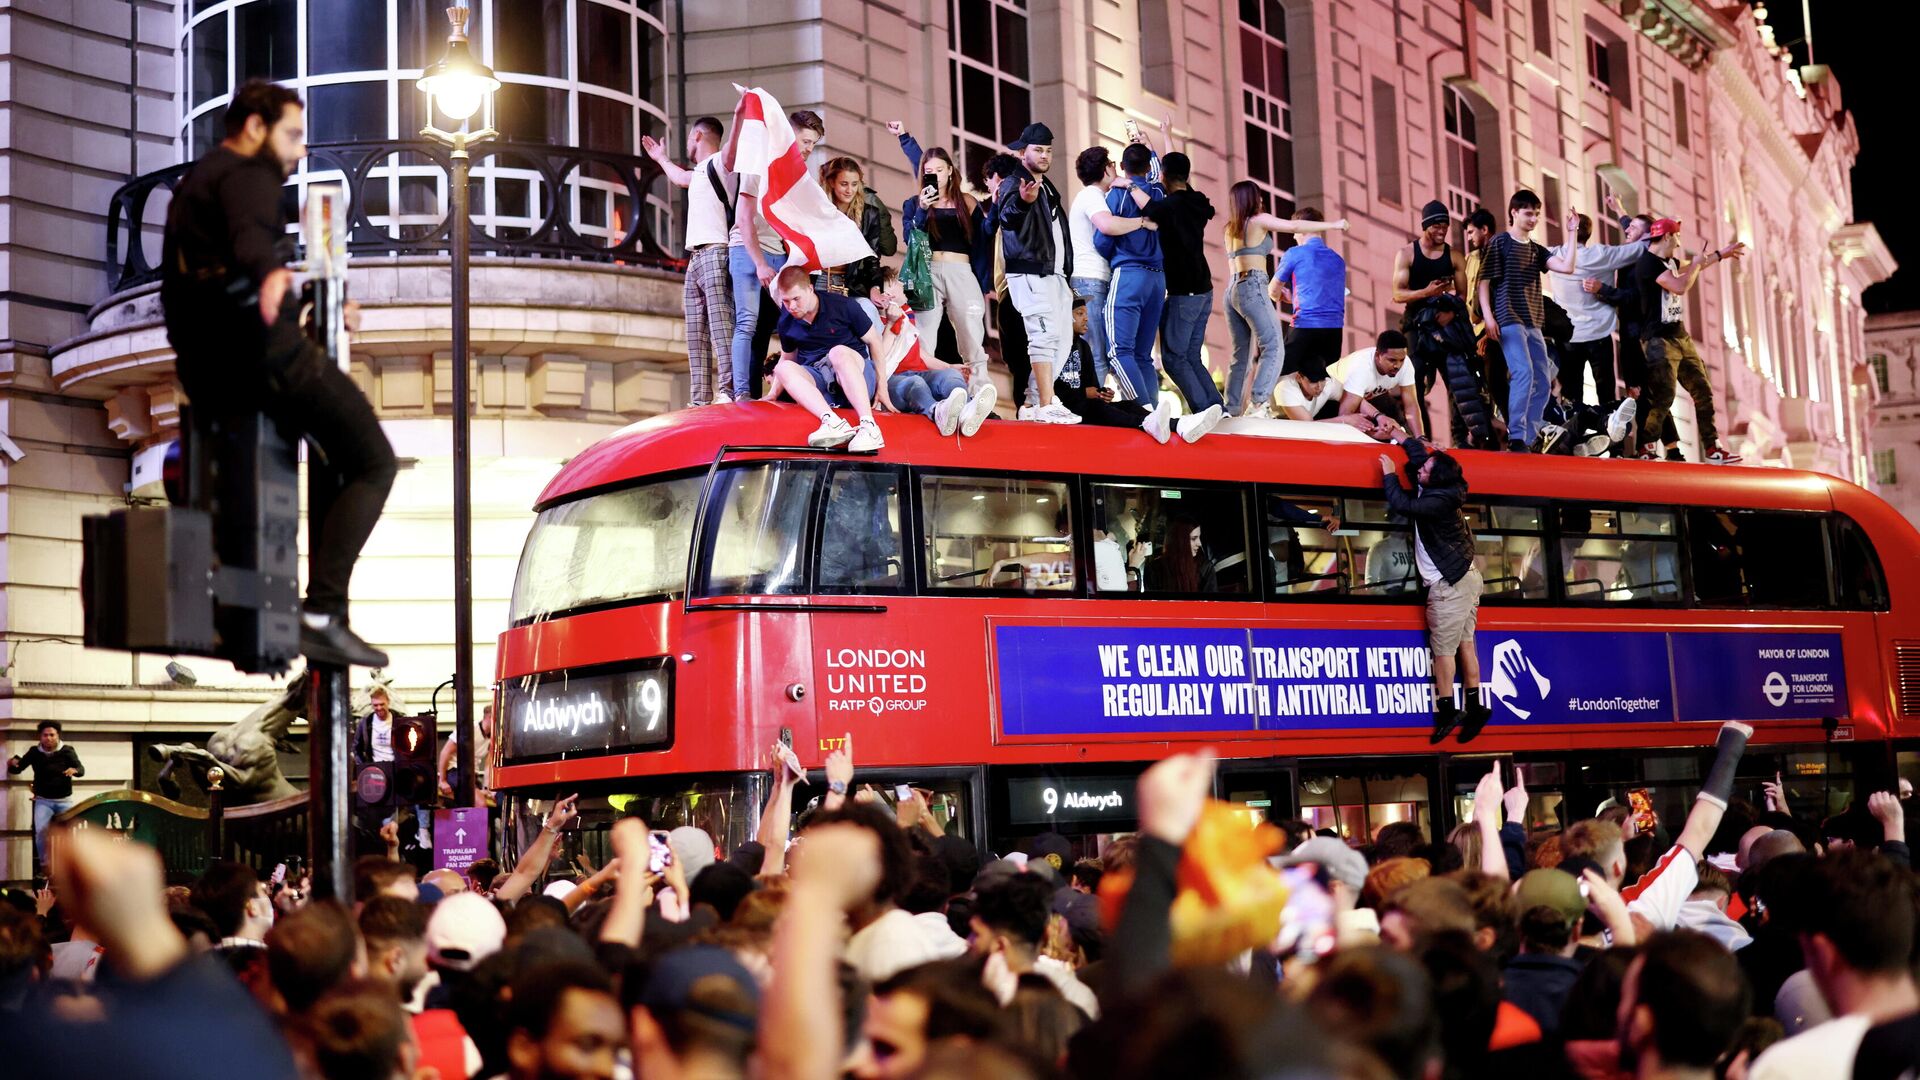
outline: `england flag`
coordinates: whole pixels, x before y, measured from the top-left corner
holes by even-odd
[[[797,143],[785,109],[770,93],[757,87],[750,90],[734,84],[743,97],[738,116],[734,165],[741,177],[752,176],[763,180],[760,207],[769,224],[791,247],[787,266],[800,265],[811,271],[845,265],[875,255],[856,222],[840,211],[814,178]]]

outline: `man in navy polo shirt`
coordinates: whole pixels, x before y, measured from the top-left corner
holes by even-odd
[[[774,281],[774,297],[782,312],[778,325],[783,354],[774,369],[767,400],[773,400],[783,393],[822,419],[822,425],[808,437],[808,445],[819,448],[844,447],[855,452],[878,450],[885,444],[872,415],[872,388],[877,384],[872,355],[880,339],[879,329],[853,299],[841,294],[816,292],[805,269],[793,264],[783,268]],[[860,421],[857,430],[833,411],[850,405]]]
[[[1285,346],[1288,365],[1298,369],[1329,369],[1342,357],[1347,268],[1344,258],[1330,248],[1319,235],[1307,235],[1284,254],[1269,291],[1276,301],[1288,294],[1295,312]],[[1323,221],[1325,217],[1317,208],[1299,208],[1293,216],[1296,220]]]

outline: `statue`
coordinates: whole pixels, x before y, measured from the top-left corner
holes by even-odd
[[[297,794],[297,790],[286,778],[279,767],[278,750],[291,749],[286,739],[294,719],[307,716],[307,676],[304,672],[290,681],[279,697],[256,708],[244,718],[208,736],[205,749],[189,744],[149,746],[149,754],[156,760],[167,762],[157,778],[163,794],[177,798],[180,785],[169,776],[176,767],[186,766],[206,785],[210,771],[221,771],[227,805],[236,806],[274,800]]]

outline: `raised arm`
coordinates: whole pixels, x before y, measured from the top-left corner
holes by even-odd
[[[1692,289],[1700,273],[1708,267],[1730,259],[1738,259],[1746,253],[1745,243],[1738,241],[1726,248],[1710,252],[1661,275],[1658,282],[1663,289],[1672,294],[1684,294]]]
[[[1335,221],[1314,221],[1302,219],[1284,219],[1268,213],[1260,213],[1248,218],[1250,222],[1271,231],[1284,232],[1294,234],[1313,234],[1348,230],[1350,226],[1349,220],[1343,217]]]
[[[1565,235],[1569,238],[1560,254],[1550,256],[1546,265],[1549,271],[1572,275],[1578,270],[1580,250],[1576,239],[1579,222],[1578,212],[1569,212],[1564,223]]]
[[[689,187],[693,175],[691,171],[678,165],[667,154],[663,145],[649,136],[643,134],[641,142],[644,152],[659,165],[667,179],[675,185],[684,188]]]
[[[494,899],[506,902],[513,902],[528,892],[535,878],[549,863],[560,831],[578,816],[575,807],[578,798],[577,794],[558,800],[548,814],[539,835],[515,866],[505,881],[496,888],[493,894]]]
[[[611,837],[615,858],[610,865],[617,863],[620,869],[615,888],[615,895],[601,930],[600,938],[602,942],[637,948],[641,939],[647,910],[652,905],[654,890],[648,874],[650,851],[647,824],[639,818],[627,818],[615,823]]]
[[[1499,821],[1503,792],[1500,777],[1500,765],[1497,758],[1488,773],[1479,781],[1474,794],[1472,822],[1481,840],[1480,870],[1489,876],[1501,880],[1509,880],[1510,875],[1499,836]]]
[[[770,753],[769,769],[774,773],[773,788],[759,822],[755,838],[765,849],[765,858],[762,868],[762,876],[780,876],[786,870],[786,853],[791,829],[793,796],[796,782],[790,770],[785,766],[783,755],[776,750]]]
[[[823,1032],[839,1031],[842,1018],[836,963],[840,951],[846,907],[878,885],[882,870],[877,840],[872,834],[850,824],[831,824],[810,829],[787,903],[775,929],[771,960],[774,974],[761,1007],[759,1033],[762,1071],[767,1080],[830,1080],[839,1074],[840,1039],[820,1037]]]

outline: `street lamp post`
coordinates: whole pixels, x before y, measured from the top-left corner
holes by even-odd
[[[428,122],[421,134],[451,147],[450,236],[451,274],[451,344],[454,478],[453,505],[454,542],[455,722],[458,739],[459,786],[455,796],[457,806],[470,806],[474,803],[473,661],[470,449],[469,264],[469,174],[471,146],[497,136],[495,129],[485,125],[483,109],[501,84],[492,71],[471,54],[466,34],[468,8],[454,5],[447,12],[452,27],[444,57],[424,73],[417,86],[429,96]],[[443,131],[434,124],[434,108],[454,122],[455,131]],[[473,131],[468,121],[481,112],[483,126]]]

